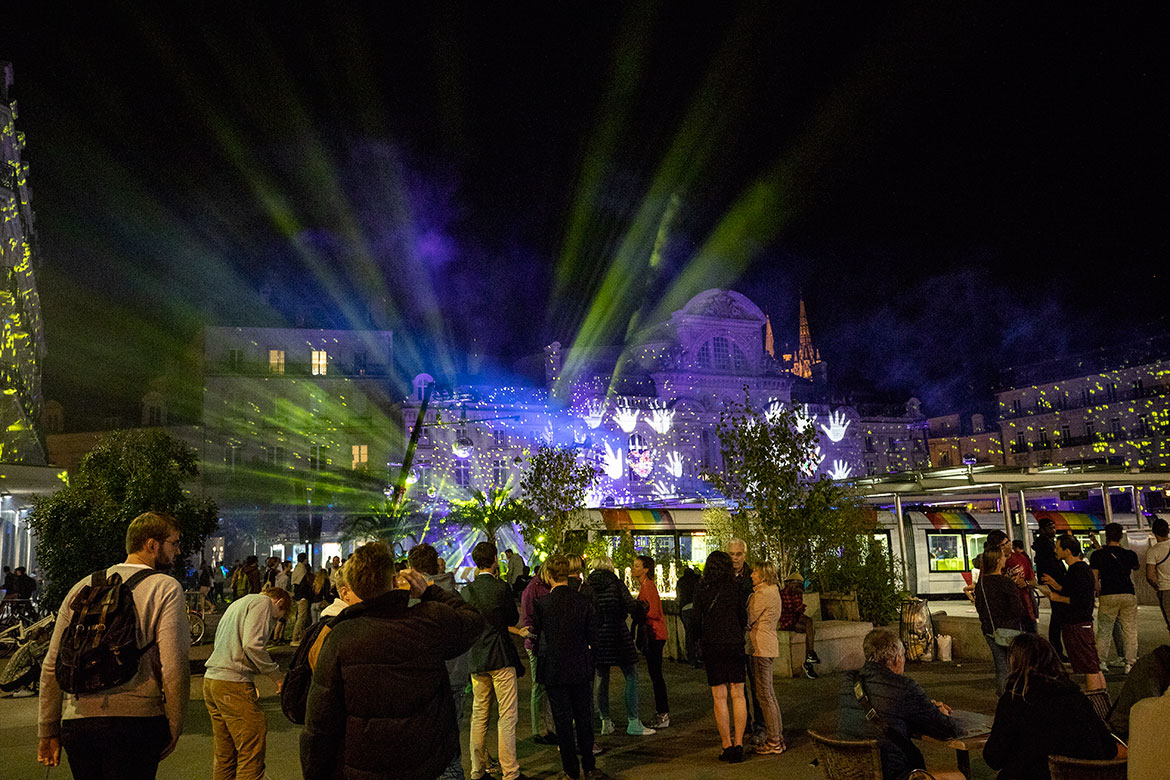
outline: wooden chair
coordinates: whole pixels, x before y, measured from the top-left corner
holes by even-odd
[[[826,780],[882,780],[882,771],[880,751],[876,740],[848,741],[827,738],[809,729],[808,734],[813,738],[818,762]]]
[[[1127,760],[1123,758],[1102,760],[1078,759],[1060,756],[1049,756],[1048,762],[1052,780],[1126,780],[1127,772]]]

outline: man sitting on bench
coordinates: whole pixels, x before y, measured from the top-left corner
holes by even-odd
[[[804,594],[804,579],[800,573],[794,572],[785,577],[784,586],[780,591],[782,610],[777,629],[805,634],[806,657],[802,665],[807,678],[814,679],[818,677],[813,665],[821,662],[814,649],[815,633],[814,621],[804,613],[806,608],[803,598]]]

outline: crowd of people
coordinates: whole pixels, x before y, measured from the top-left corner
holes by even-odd
[[[533,740],[559,747],[563,779],[603,778],[596,735],[618,731],[609,697],[612,667],[622,671],[626,735],[640,739],[672,726],[669,695],[662,668],[667,629],[652,558],[638,555],[631,566],[636,595],[604,556],[585,562],[577,555],[553,554],[528,579],[503,573],[496,545],[481,541],[471,552],[476,575],[460,590],[433,547],[419,543],[399,562],[384,543],[372,542],[315,570],[304,553],[295,562],[244,560],[223,579],[235,592],[217,627],[201,691],[212,727],[211,775],[216,780],[264,778],[268,724],[255,681],[271,677],[289,720],[302,724],[300,764],[306,779],[379,777],[463,780],[466,749],[471,779],[525,780],[516,749],[519,712],[518,678],[531,673],[530,714]],[[54,767],[65,749],[76,778],[152,777],[181,736],[191,682],[183,586],[173,577],[154,577],[178,555],[179,527],[173,518],[148,511],[131,522],[126,539],[127,559],[76,583],[65,598],[41,670],[38,760]],[[999,701],[984,758],[1004,778],[1047,777],[1047,756],[1106,759],[1128,755],[1068,671],[1085,675],[1089,695],[1103,686],[1101,658],[1133,605],[1124,585],[1139,563],[1120,546],[1119,525],[1106,527],[1106,545],[1085,562],[1078,541],[1045,525],[1038,541],[1036,567],[998,531],[988,535],[972,594],[995,665]],[[748,565],[746,543],[735,538],[708,556],[701,574],[688,569],[679,580],[679,608],[691,661],[705,669],[721,760],[731,763],[787,751],[773,674],[783,629],[805,633],[805,675],[816,677],[815,625],[803,608],[803,577],[764,560]],[[878,628],[864,638],[865,665],[842,680],[837,706],[840,738],[878,740],[884,778],[898,780],[925,763],[911,736],[948,739],[963,733],[964,721],[905,674],[906,650],[896,632]],[[1120,632],[1125,666],[1170,677],[1170,651],[1139,659],[1128,624]],[[1038,636],[1033,588],[1041,587],[1053,604],[1060,645]],[[290,621],[294,653],[285,673],[269,654]],[[642,661],[653,690],[654,718],[643,721],[638,682]],[[1170,555],[1154,546],[1148,556],[1147,577],[1158,584]],[[459,722],[470,703],[470,739],[461,745]],[[203,597],[218,603],[210,573],[199,582]],[[489,711],[497,707],[494,759],[489,748]],[[1166,523],[1153,526],[1161,544],[1170,549]],[[1093,605],[1098,593],[1104,598],[1094,628]],[[507,568],[524,571],[518,555]]]

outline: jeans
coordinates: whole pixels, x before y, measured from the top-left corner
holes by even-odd
[[[515,780],[520,774],[516,753],[516,728],[518,716],[517,680],[515,667],[506,667],[486,673],[471,674],[473,697],[470,730],[471,778],[481,778],[487,770],[488,754],[486,747],[486,732],[493,692],[498,704],[497,743],[499,761],[504,780]]]
[[[589,682],[567,685],[548,685],[546,689],[555,724],[563,771],[571,778],[579,778],[582,766],[585,772],[593,771],[596,765],[593,753],[594,737],[591,719],[591,692]]]
[[[748,714],[745,725],[745,733],[751,734],[760,732],[765,726],[765,721],[759,699],[755,689],[752,666],[752,657],[748,656],[745,660],[746,665],[745,686],[745,700],[748,706]]]
[[[541,736],[553,731],[553,721],[549,703],[546,696],[546,688],[544,684],[537,682],[537,670],[539,662],[539,658],[533,650],[527,650],[530,663],[531,686],[530,693],[530,712],[532,736]]]
[[[662,671],[663,665],[663,652],[666,640],[651,639],[645,656],[647,661],[648,673],[652,683],[657,714],[668,714],[670,710],[665,682]]]
[[[1124,649],[1124,657],[1127,663],[1134,664],[1138,658],[1137,599],[1135,594],[1111,594],[1099,596],[1098,607],[1096,626],[1096,645],[1099,658],[1103,663],[1110,657],[1110,648],[1116,624],[1120,624]]]
[[[782,719],[775,691],[773,673],[774,658],[751,656],[750,661],[753,682],[761,708],[768,743],[773,746],[783,744],[782,727]]]
[[[1010,671],[1008,648],[996,643],[994,636],[984,634],[985,640],[990,650],[994,665],[996,677],[996,691],[998,696],[1002,696],[1006,688],[1006,684]]]
[[[462,755],[457,743],[457,749],[456,753],[447,767],[440,776],[438,780],[465,780],[462,762]],[[457,729],[462,722],[466,684],[451,684],[451,691],[455,709]]]
[[[164,716],[151,717],[101,717],[66,719],[61,722],[60,743],[68,759],[75,780],[155,780],[161,753],[170,742],[171,736],[169,723]]]
[[[205,704],[211,719],[213,746],[213,780],[263,780],[265,771],[267,723],[265,715],[258,702],[258,693],[253,683],[204,678],[203,689]]]
[[[635,665],[625,666],[620,667],[625,679],[625,703],[628,719],[640,721],[638,684]],[[602,719],[610,719],[609,692],[610,666],[598,666],[596,670],[597,680],[597,701],[598,711]]]

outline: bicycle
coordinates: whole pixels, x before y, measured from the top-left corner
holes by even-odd
[[[42,629],[53,625],[56,618],[55,612],[49,614],[37,620],[27,623],[19,616],[14,617],[8,626],[0,632],[0,657],[5,657],[11,654],[27,641],[29,636],[34,634]]]
[[[185,592],[186,598],[185,606],[187,619],[189,624],[192,647],[201,643],[206,631],[206,623],[202,606],[202,594],[197,591],[193,592]],[[192,602],[193,598],[198,608],[192,608]]]

